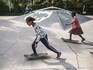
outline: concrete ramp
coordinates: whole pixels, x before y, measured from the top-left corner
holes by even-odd
[[[49,26],[55,23],[59,24],[63,30],[66,30],[70,28],[70,26],[66,26],[66,24],[70,21],[72,17],[71,16],[71,11],[70,11],[63,9],[55,7],[50,7],[46,8],[34,11],[31,13],[26,14],[19,17],[14,18],[13,20],[15,20],[21,22],[25,22],[26,17],[30,16],[35,18],[36,20],[34,21],[44,26]],[[77,17],[80,23],[81,24],[89,21],[92,20],[92,19],[83,15],[77,14]],[[22,20],[24,21],[21,21]]]
[[[54,47],[59,51],[62,52],[60,59],[56,59],[56,54],[47,49],[41,42],[39,43],[37,48],[37,52],[48,53],[49,58],[36,60],[29,60],[25,59],[24,54],[31,54],[33,52],[31,47],[31,43],[33,42],[35,38],[35,34],[32,28],[32,27],[27,26],[23,19],[27,16],[32,14],[22,15],[24,16],[19,16],[15,18],[3,17],[3,20],[1,16],[0,19],[0,70],[93,70],[93,55],[89,52],[93,52],[93,22],[92,18],[90,21],[84,22],[84,24],[81,24],[82,28],[84,32],[83,36],[84,36],[86,40],[83,44],[78,36],[73,36],[73,39],[79,40],[79,44],[67,43],[62,41],[61,39],[62,37],[67,38],[69,38],[69,34],[68,31],[69,29],[64,31],[64,29],[61,24],[59,16],[57,16],[58,14],[56,10],[51,12],[51,10],[49,10],[47,15],[45,17],[49,15],[49,14],[51,15],[47,18],[41,17],[45,20],[40,21],[39,19],[40,22],[36,21],[35,22],[39,23],[43,27],[45,31],[48,35],[49,39],[48,39],[50,44]],[[46,12],[45,10],[45,12],[44,15]],[[43,16],[43,13],[42,14]]]

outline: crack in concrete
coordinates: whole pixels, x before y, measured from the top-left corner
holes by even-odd
[[[8,48],[5,49],[7,50],[5,50],[1,53],[0,54],[1,55],[6,52],[17,43],[20,38],[21,40],[21,38],[25,33],[27,31],[26,29],[23,33],[23,34],[20,35],[12,45]]]
[[[24,32],[23,33],[23,34],[19,36],[13,44],[8,48],[5,48],[7,49],[3,51],[0,55],[0,56],[4,54],[6,52],[17,43],[20,38],[24,35],[26,31]],[[8,58],[7,56],[6,58],[8,62],[9,60],[12,66],[11,68],[10,70],[12,70],[12,67],[14,68],[14,65]]]
[[[80,68],[79,64],[78,55],[67,42],[68,47],[76,54],[76,59],[78,68]]]
[[[4,52],[7,52],[11,47],[15,45],[18,39],[8,48],[5,49],[7,50],[4,50],[1,54],[0,52],[0,56],[4,54]]]
[[[72,48],[73,47],[69,47],[71,46],[66,42],[66,43],[68,46],[72,51],[73,52],[76,54],[76,59],[78,68],[80,68],[79,64],[78,55]],[[61,33],[58,32],[59,35],[62,36],[62,39],[63,37]]]

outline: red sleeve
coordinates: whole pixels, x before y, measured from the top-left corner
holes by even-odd
[[[74,23],[76,19],[74,17],[70,22],[69,20],[69,24],[73,24]]]

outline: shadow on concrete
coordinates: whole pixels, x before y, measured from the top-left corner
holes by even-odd
[[[84,41],[83,43],[84,45],[93,46],[93,42],[89,41]]]
[[[46,56],[42,56],[44,57],[34,58],[30,58],[28,59],[26,58],[27,61],[39,60],[50,59],[52,57]]]
[[[59,58],[59,59],[57,59],[59,62],[48,62],[48,61],[41,60],[46,64],[48,65],[62,65],[66,70],[78,70],[72,65],[70,63],[66,62],[66,59],[65,58]],[[60,70],[55,68],[55,67],[54,70]],[[56,60],[56,59],[55,59]]]

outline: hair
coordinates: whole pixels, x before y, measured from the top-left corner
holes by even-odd
[[[35,21],[35,18],[31,17],[27,17],[26,20],[26,22]]]
[[[75,16],[76,14],[75,10],[74,12],[73,10],[71,13],[72,16]]]

